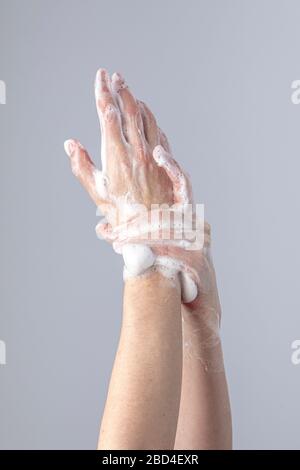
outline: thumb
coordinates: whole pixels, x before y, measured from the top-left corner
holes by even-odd
[[[107,179],[100,170],[96,168],[87,151],[80,142],[74,139],[69,139],[64,142],[64,149],[70,159],[71,167],[73,173],[87,191],[91,198],[97,206],[108,202]]]

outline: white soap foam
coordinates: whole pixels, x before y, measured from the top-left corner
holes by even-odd
[[[193,301],[197,297],[198,293],[198,289],[196,284],[189,274],[185,272],[180,272],[180,280],[182,291],[182,299],[184,303],[189,303]]]
[[[93,173],[96,189],[100,197],[104,199],[107,199],[108,194],[107,187],[107,177],[102,173],[104,172],[97,170],[99,169],[95,169]]]
[[[128,244],[123,247],[122,252],[125,266],[130,275],[137,276],[144,272],[153,265],[155,261],[155,257],[152,251],[149,247],[145,245],[135,244]]]
[[[134,244],[130,244],[123,246],[122,251],[125,266],[123,275],[125,279],[138,276],[144,274],[149,268],[153,267],[159,271],[164,276],[174,282],[179,274],[179,278],[181,286],[181,293],[183,302],[186,303],[192,302],[198,295],[198,289],[196,284],[189,273],[185,272],[185,266],[177,260],[167,256],[159,256],[155,257],[150,247],[146,245]]]

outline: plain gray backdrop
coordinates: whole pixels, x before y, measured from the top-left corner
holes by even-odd
[[[300,253],[299,249],[300,107],[291,102],[291,82],[300,78],[300,1],[232,0],[128,0],[124,1],[82,0],[0,0],[0,77],[7,85],[7,103],[0,106],[0,186],[1,228],[0,339],[7,344],[7,364],[0,367],[0,448],[5,449],[94,449],[119,333],[122,303],[122,261],[104,242],[97,239],[94,228],[98,220],[93,204],[72,174],[63,147],[64,140],[73,137],[80,139],[100,165],[100,135],[94,100],[94,76],[99,67],[123,73],[136,96],[149,104],[170,140],[175,156],[191,175],[197,202],[205,204],[207,218],[213,227],[213,249],[222,305],[222,333],[233,415],[235,449],[300,448],[300,367],[291,363],[291,343],[300,337]]]

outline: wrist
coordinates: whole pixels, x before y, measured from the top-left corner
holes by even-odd
[[[177,312],[180,317],[181,312],[180,308],[181,302],[181,289],[178,275],[171,279],[164,276],[158,271],[151,269],[139,276],[125,279],[124,284],[124,317],[134,319],[146,321],[149,317],[151,322],[154,317],[165,314],[166,309]]]

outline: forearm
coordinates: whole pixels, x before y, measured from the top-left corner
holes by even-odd
[[[172,282],[158,273],[152,273],[144,276],[126,281],[124,292],[124,312],[120,339],[112,374],[100,432],[99,443],[99,449],[172,449],[174,445],[177,424],[180,399],[182,367],[182,340],[180,298],[180,289],[178,281]]]
[[[230,407],[228,391],[224,367],[221,341],[212,341],[210,345],[207,339],[207,331],[198,316],[188,312],[183,327],[183,367],[182,388],[180,408],[175,446],[175,449],[230,449],[232,445],[232,432]]]

